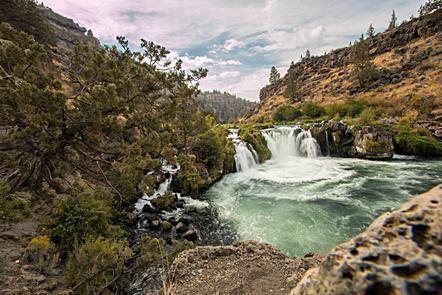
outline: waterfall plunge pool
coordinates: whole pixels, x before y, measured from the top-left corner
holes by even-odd
[[[393,160],[380,162],[352,159],[324,157],[317,157],[315,143],[308,134],[296,127],[283,127],[275,129],[263,131],[272,155],[271,159],[259,165],[247,164],[247,160],[242,159],[243,171],[228,175],[206,192],[204,196],[208,201],[212,210],[217,211],[217,222],[223,224],[218,230],[229,229],[214,235],[223,239],[218,242],[250,239],[274,245],[289,256],[301,256],[309,252],[327,253],[331,248],[361,232],[377,217],[387,211],[396,209],[413,195],[424,192],[441,181],[442,169],[442,162],[438,160],[422,160],[411,157],[396,156]],[[248,154],[248,158],[251,162],[253,158]],[[237,153],[236,158],[242,156]],[[242,147],[236,151],[241,152]]]

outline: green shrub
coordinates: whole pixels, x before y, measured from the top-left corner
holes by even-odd
[[[164,196],[159,197],[152,200],[151,201],[152,205],[157,208],[161,210],[164,210],[168,208],[176,199],[175,195],[172,192],[168,191],[164,194]]]
[[[165,242],[163,239],[148,237],[150,236],[143,236],[140,240],[140,255],[137,262],[140,267],[145,267],[163,258],[165,254]]]
[[[225,155],[223,165],[223,169],[224,173],[228,173],[235,172],[236,167],[235,164],[235,159],[234,157],[236,153],[235,147],[232,141],[228,140],[227,139],[225,146]]]
[[[49,272],[51,268],[57,265],[59,261],[59,256],[56,251],[55,247],[51,242],[47,236],[43,235],[44,236],[37,236],[32,238],[27,247],[24,254],[24,259],[27,263],[31,264],[31,268],[45,273]]]
[[[365,109],[360,115],[359,117],[360,125],[365,126],[372,125],[376,118],[376,115],[374,111],[369,109]]]
[[[385,141],[379,141],[367,140],[365,144],[365,146],[368,152],[371,153],[383,153],[387,151],[389,147],[388,143]]]
[[[250,144],[258,154],[259,160],[261,162],[268,160],[270,157],[270,151],[267,146],[267,143],[261,132],[261,131],[256,129],[251,126],[245,126],[239,129],[239,137],[244,141]]]
[[[401,154],[423,156],[442,156],[442,143],[430,137],[426,136],[422,136],[408,132],[403,132],[394,136],[394,141],[395,151]]]
[[[31,199],[26,197],[26,194],[21,195],[18,193],[10,193],[10,188],[9,184],[5,181],[0,181],[0,221],[5,222],[16,222],[20,221],[29,215],[30,213]]]
[[[51,240],[57,247],[61,255],[62,259],[66,258],[68,253],[82,244],[90,237],[95,237],[100,236],[120,238],[123,232],[118,226],[112,226],[113,212],[108,203],[104,199],[107,191],[95,186],[95,192],[90,189],[83,190],[76,198],[71,198],[60,200],[54,209],[54,211],[47,225],[48,229],[48,233]]]
[[[356,117],[361,114],[365,107],[365,102],[361,100],[351,99],[345,103],[346,115],[350,117]]]
[[[202,162],[206,165],[208,169],[220,169],[222,166],[224,158],[224,153],[223,136],[221,135],[219,130],[212,129],[199,136],[193,145],[192,149],[197,156],[198,161]]]
[[[117,284],[120,277],[126,269],[125,264],[127,260],[132,254],[127,242],[123,240],[117,241],[106,239],[99,237],[100,238],[87,240],[83,245],[76,249],[74,253],[69,256],[65,278],[69,286],[77,286],[73,293],[82,294],[95,294],[108,284],[114,280]],[[84,283],[78,286],[82,281]]]
[[[326,106],[325,108],[325,112],[328,116],[333,117],[338,116],[341,118],[348,116],[346,117],[351,117],[353,118],[359,116],[362,112],[365,109],[366,105],[365,101],[361,100],[350,99],[343,103],[334,103]]]
[[[307,102],[303,105],[302,110],[303,114],[311,118],[316,118],[320,117],[325,114],[325,111],[324,107],[320,106],[320,105],[313,102]]]
[[[172,240],[172,246],[166,253],[165,241],[162,239],[154,238],[147,236],[143,236],[140,241],[140,255],[137,261],[138,267],[143,268],[153,263],[160,262],[164,264],[165,262],[169,265],[171,265],[176,256],[183,251],[191,248],[194,246],[192,242],[185,240]]]
[[[279,107],[278,107],[272,116],[273,120],[277,122],[289,122],[294,120],[302,116],[302,111],[296,108],[291,105],[283,105]]]
[[[161,223],[161,227],[163,231],[170,231],[172,228],[172,224],[170,222],[166,221],[162,221]]]

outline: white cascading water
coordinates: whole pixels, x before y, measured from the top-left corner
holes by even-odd
[[[316,158],[321,155],[320,148],[318,144],[309,131],[304,130],[298,127],[286,126],[281,126],[279,127],[263,130],[262,133],[267,142],[267,145],[272,155],[272,159],[282,159],[291,156],[296,156],[312,158]]]
[[[231,129],[229,137],[232,141],[234,143],[236,152],[234,158],[235,158],[236,170],[237,172],[246,171],[257,166],[259,162],[259,158],[258,155],[252,146],[240,140],[238,134],[238,129]]]

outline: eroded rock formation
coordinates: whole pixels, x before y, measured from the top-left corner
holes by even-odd
[[[310,269],[291,294],[435,294],[439,294],[442,289],[442,184],[430,191],[412,199],[406,203],[398,210],[384,214],[375,220],[365,231],[349,241],[338,246],[329,253],[324,263],[319,267]]]

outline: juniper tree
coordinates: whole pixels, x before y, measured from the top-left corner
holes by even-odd
[[[275,67],[276,66],[272,66],[270,73],[269,81],[271,85],[278,83],[276,82],[280,79],[280,75],[278,71]]]
[[[388,28],[388,30],[392,30],[392,29],[396,28],[397,24],[397,19],[396,15],[395,10],[393,10],[390,21]]]
[[[368,27],[367,34],[368,38],[374,37],[375,33],[375,30],[372,24],[370,24],[369,29]]]
[[[287,84],[285,92],[284,91],[284,96],[288,98],[295,99],[300,96],[300,85],[299,80],[298,78],[299,74],[297,69],[293,67],[289,69],[287,79]]]
[[[352,66],[352,75],[358,82],[361,87],[365,86],[372,81],[373,81],[376,75],[376,70],[374,65],[371,60],[371,55],[369,49],[368,41],[363,39],[362,35],[360,40],[354,43],[354,46],[352,47],[350,59]]]

